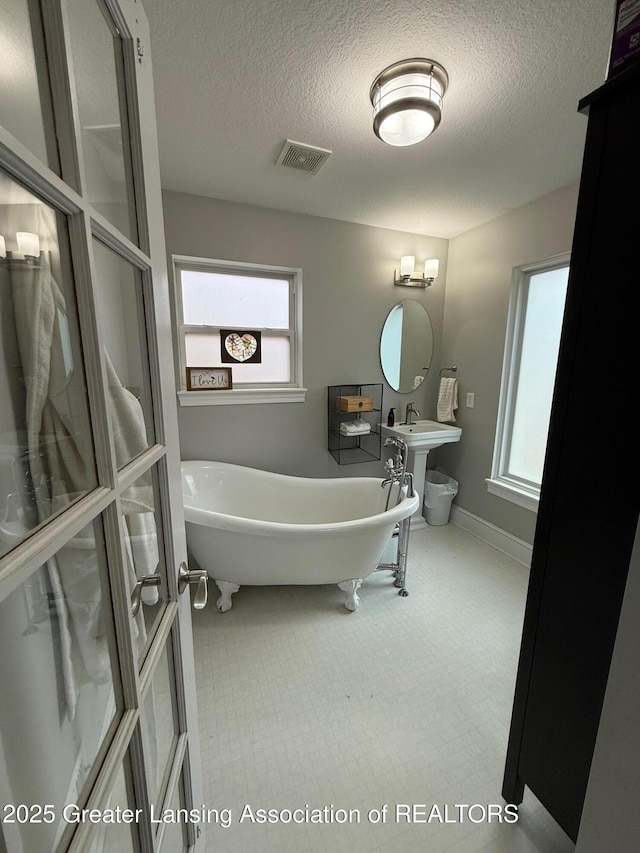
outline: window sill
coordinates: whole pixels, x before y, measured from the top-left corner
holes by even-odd
[[[178,391],[178,399],[180,407],[187,406],[241,405],[248,404],[292,403],[305,402],[306,388],[267,388],[263,389],[235,389],[227,391]]]
[[[539,503],[539,490],[529,489],[520,485],[516,485],[508,481],[488,478],[486,480],[488,492],[516,504],[533,512],[537,512]]]

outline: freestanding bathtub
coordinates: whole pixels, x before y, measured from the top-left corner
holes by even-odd
[[[398,522],[410,516],[420,504],[418,496],[405,496],[396,506],[397,490],[391,495],[390,508],[385,511],[389,486],[381,487],[382,479],[368,477],[319,479],[300,478],[214,461],[184,461],[182,465],[182,482],[188,546],[198,563],[218,585],[221,595],[217,602],[218,611],[224,612],[232,608],[231,596],[241,585],[336,584],[346,593],[345,607],[355,611],[359,603],[357,592],[364,578],[376,569]]]

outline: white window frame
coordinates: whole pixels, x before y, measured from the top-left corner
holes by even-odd
[[[172,255],[178,356],[177,363],[179,372],[177,378],[178,398],[180,406],[197,406],[305,402],[306,389],[303,385],[302,375],[303,367],[302,334],[302,269],[178,255]],[[183,270],[200,272],[246,274],[250,276],[281,277],[290,281],[290,328],[286,332],[291,344],[291,377],[289,383],[245,383],[236,385],[230,390],[202,391],[186,391],[186,334],[190,332],[206,333],[207,328],[218,331],[216,327],[185,325],[182,300],[181,275]]]
[[[521,355],[524,333],[527,298],[530,280],[534,275],[570,266],[570,253],[565,253],[532,263],[513,268],[505,344],[505,348],[491,477],[486,479],[488,492],[537,513],[540,494],[540,483],[511,474],[508,469]]]

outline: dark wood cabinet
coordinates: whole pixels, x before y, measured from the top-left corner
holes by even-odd
[[[640,70],[637,64],[604,84],[580,103],[579,108],[589,118],[570,268],[568,292],[537,524],[502,796],[509,802],[520,802],[526,784],[574,841],[577,836],[640,507],[637,401],[640,324],[636,299],[640,282]]]

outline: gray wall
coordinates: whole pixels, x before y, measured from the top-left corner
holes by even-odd
[[[427,307],[434,329],[436,355],[439,351],[442,333],[448,240],[176,193],[168,191],[163,194],[167,253],[303,268],[304,358],[304,384],[308,390],[305,403],[186,407],[178,411],[182,457],[215,459],[301,476],[378,476],[383,471],[381,462],[339,466],[327,452],[327,385],[384,382],[379,357],[379,338],[387,313],[399,300],[413,298]],[[390,406],[395,406],[398,419],[408,400],[414,400],[423,415],[435,417],[439,365],[435,356],[430,374],[420,388],[408,395],[397,394],[384,383],[384,418]],[[440,258],[440,275],[428,290],[393,286],[393,276],[402,255],[415,254],[417,267],[426,258]]]
[[[443,446],[430,455],[429,467],[438,466],[459,481],[459,491],[454,503],[461,508],[526,542],[533,542],[536,514],[487,492],[485,479],[490,476],[495,434],[512,268],[571,250],[578,186],[572,184],[455,238],[450,241],[443,342],[440,359],[443,365],[458,365],[459,391],[459,406],[456,423],[463,431],[461,443]],[[465,407],[465,396],[468,391],[476,393],[474,409]]]

